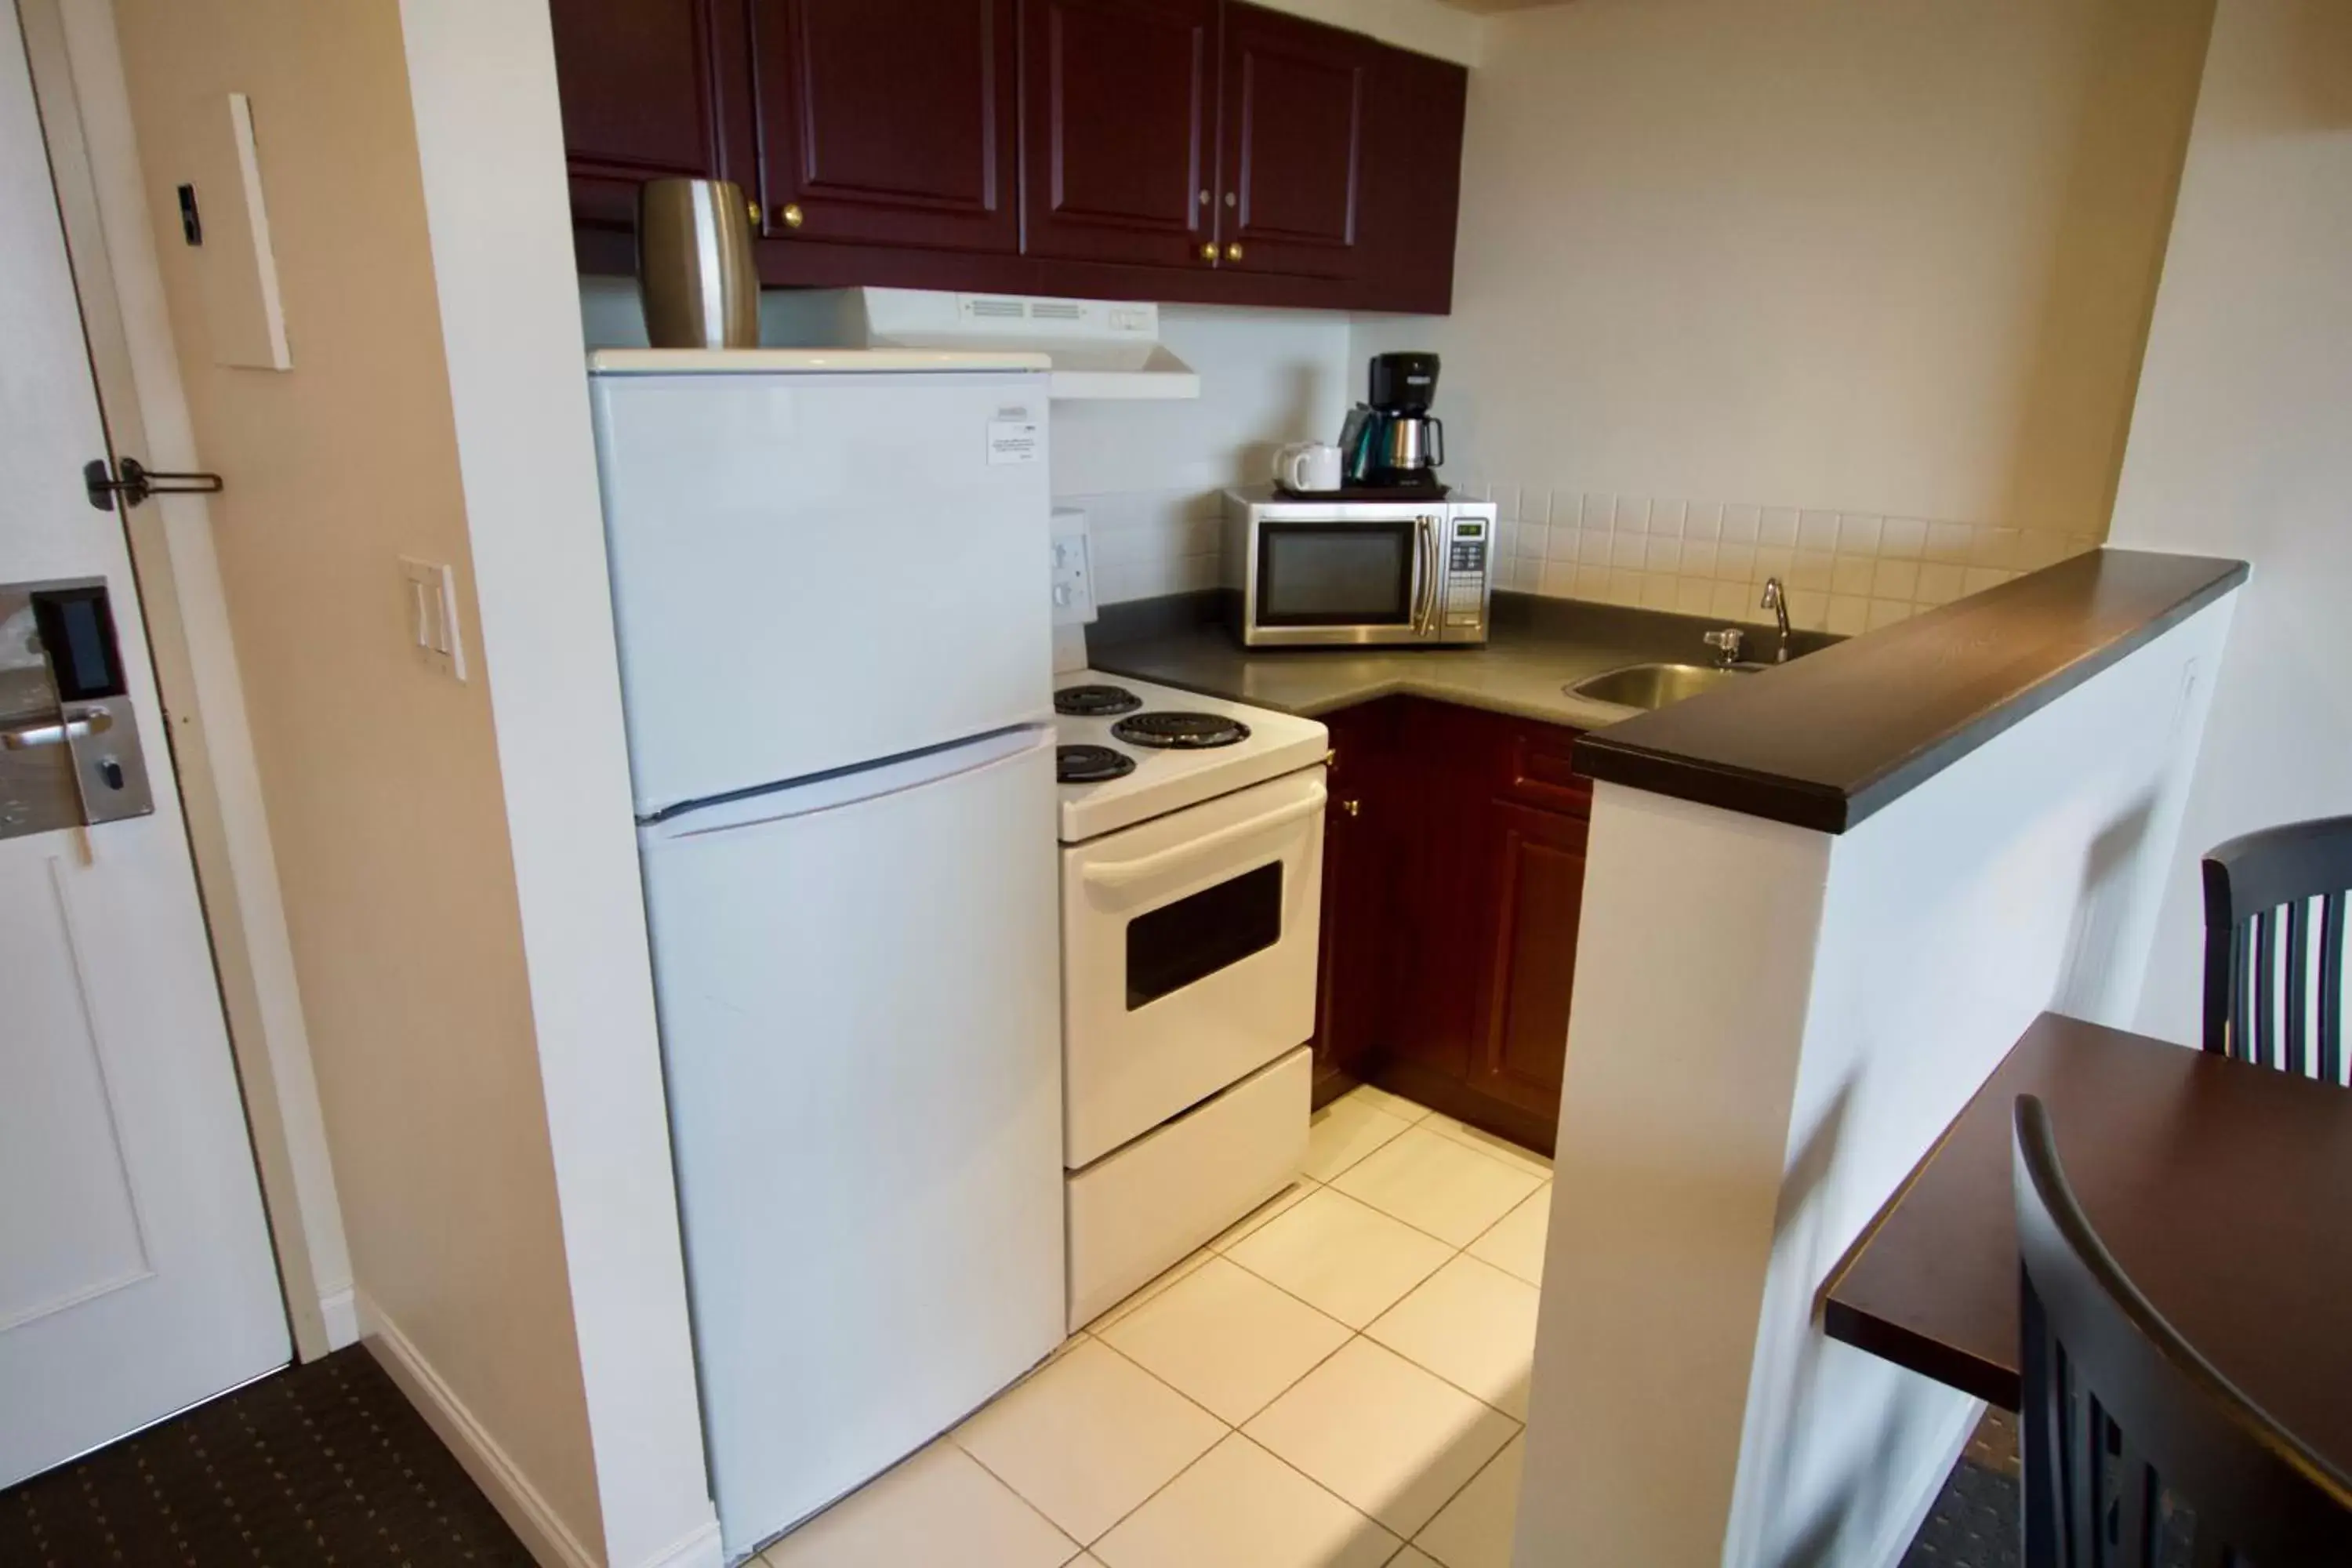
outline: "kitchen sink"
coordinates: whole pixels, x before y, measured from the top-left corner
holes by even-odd
[[[1665,707],[1756,672],[1759,667],[1709,667],[1667,662],[1648,662],[1622,668],[1571,683],[1563,689],[1570,695],[1646,710]]]

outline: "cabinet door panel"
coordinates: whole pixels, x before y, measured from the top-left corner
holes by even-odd
[[[1024,64],[1026,113],[1024,188],[1026,251],[1036,256],[1181,267],[1203,267],[1198,247],[1213,235],[1213,169],[1217,85],[1217,0],[1028,0],[1024,12]]]
[[[1455,258],[1467,71],[1457,65],[1381,46],[1374,50],[1370,100],[1377,108],[1366,120],[1356,283],[1350,296],[1360,308],[1438,314],[1449,311]]]
[[[1390,778],[1389,732],[1395,717],[1395,703],[1376,703],[1328,715],[1332,756],[1327,779],[1325,869],[1315,1061],[1318,1100],[1364,1074],[1376,1052],[1378,1034],[1388,1007],[1391,837],[1395,828],[1397,798]]]
[[[761,125],[761,181],[768,236],[789,239],[1010,252],[1018,246],[1014,153],[1017,83],[1015,0],[754,0],[752,52]],[[803,222],[794,229],[782,216],[787,205],[798,207]]]
[[[1490,864],[1490,966],[1469,1087],[1552,1119],[1556,1117],[1562,1079],[1588,835],[1586,820],[1496,800],[1487,810]]]
[[[590,225],[626,228],[634,226],[636,184],[647,178],[667,175],[746,179],[749,170],[730,168],[730,117],[742,115],[745,79],[738,58],[722,65],[734,32],[728,0],[551,0],[551,15],[564,139],[577,219]]]
[[[1224,27],[1223,192],[1220,224],[1229,268],[1345,279],[1356,268],[1362,136],[1372,45],[1359,36],[1235,3],[1227,6]]]

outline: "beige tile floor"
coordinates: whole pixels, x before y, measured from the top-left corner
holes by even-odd
[[[766,1550],[767,1568],[874,1568],[940,1563],[968,1568],[1507,1568],[1552,1174],[1548,1162],[1399,1098],[1364,1087],[1316,1115],[1302,1181],[1072,1337],[1048,1363],[949,1434]]]

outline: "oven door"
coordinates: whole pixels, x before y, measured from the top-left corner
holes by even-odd
[[[1321,517],[1259,516],[1253,525],[1246,572],[1244,640],[1253,645],[1412,643],[1426,640],[1439,631],[1442,606],[1436,603],[1445,521],[1440,514],[1403,511],[1385,515],[1366,510]]]
[[[1188,1109],[1308,1038],[1313,1032],[1320,887],[1324,769],[1318,764],[1062,851],[1066,1164],[1075,1170]]]

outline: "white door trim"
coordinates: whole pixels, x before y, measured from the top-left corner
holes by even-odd
[[[233,640],[204,498],[161,495],[124,515],[153,663],[169,725],[191,846],[297,1355],[307,1362],[357,1339],[352,1280]],[[201,468],[179,374],[110,5],[104,0],[16,0],[95,373],[112,447],[164,471]]]

